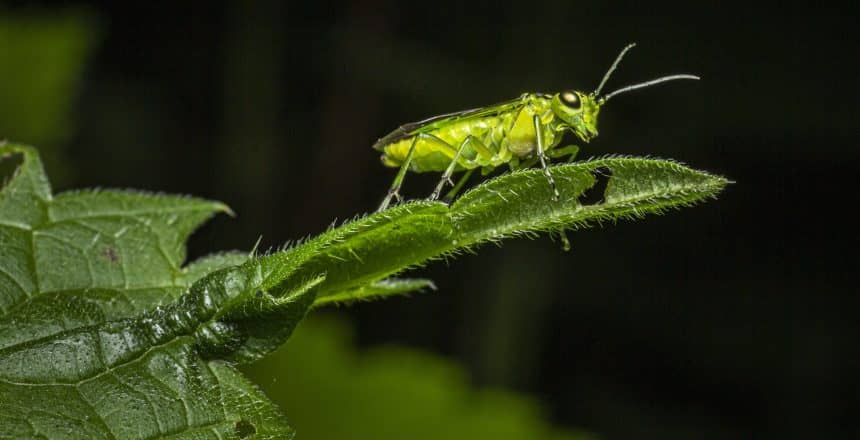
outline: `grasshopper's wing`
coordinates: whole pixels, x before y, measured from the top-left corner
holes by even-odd
[[[421,133],[427,133],[442,127],[456,121],[493,116],[514,110],[524,105],[524,99],[522,97],[494,105],[435,116],[421,121],[404,124],[379,140],[373,145],[374,149],[382,151],[385,146]]]

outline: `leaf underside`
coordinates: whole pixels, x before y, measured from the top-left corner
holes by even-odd
[[[281,345],[310,308],[435,288],[430,280],[389,278],[409,268],[505,237],[574,228],[687,206],[716,195],[727,183],[726,179],[657,159],[609,158],[551,168],[563,200],[550,202],[551,191],[539,170],[526,170],[491,180],[466,193],[451,206],[435,202],[413,202],[355,220],[278,252],[253,257],[240,253],[216,254],[185,266],[185,240],[202,222],[229,208],[219,203],[195,198],[112,190],[68,192],[53,196],[36,151],[23,145],[0,144],[0,158],[15,154],[23,158],[14,175],[0,190],[0,438],[291,438],[295,434],[280,411],[232,366],[261,358]],[[606,185],[596,203],[583,198],[601,182]]]

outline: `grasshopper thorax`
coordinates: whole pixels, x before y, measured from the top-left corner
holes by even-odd
[[[575,133],[583,142],[588,142],[598,134],[597,127],[597,118],[600,108],[600,102],[592,96],[578,91],[568,90],[555,94],[552,99],[551,108],[554,114],[561,122],[558,127],[559,130],[569,129]]]

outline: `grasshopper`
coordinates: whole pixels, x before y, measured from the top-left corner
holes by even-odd
[[[601,96],[601,90],[624,56],[636,44],[628,44],[618,55],[595,90],[589,93],[569,89],[555,94],[525,93],[515,99],[494,105],[446,114],[401,126],[376,142],[372,148],[382,152],[381,160],[385,166],[400,168],[378,211],[386,209],[393,198],[400,199],[399,192],[407,171],[420,172],[444,172],[430,197],[431,201],[438,199],[446,184],[451,184],[453,188],[446,198],[453,197],[475,170],[480,168],[485,175],[501,165],[508,165],[511,170],[527,168],[539,162],[548,183],[552,187],[554,201],[560,196],[548,164],[550,159],[568,156],[571,162],[580,149],[575,145],[559,147],[565,132],[570,131],[585,144],[598,135],[597,121],[600,108],[614,96],[668,81],[684,79],[699,80],[697,76],[685,74],[671,75],[624,87]],[[454,172],[467,171],[456,185],[450,180]]]

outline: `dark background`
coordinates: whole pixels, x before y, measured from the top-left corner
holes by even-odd
[[[75,102],[73,135],[46,147],[62,152],[57,190],[87,186],[128,187],[209,197],[229,203],[239,217],[216,219],[192,238],[191,257],[222,249],[249,249],[261,234],[263,249],[324,230],[331,222],[374,210],[395,172],[381,167],[369,145],[401,123],[512,98],[525,91],[592,90],[620,49],[629,41],[639,42],[607,85],[607,90],[670,73],[698,73],[703,81],[672,83],[616,98],[602,110],[599,137],[581,150],[582,157],[616,154],[665,156],[736,180],[716,201],[659,217],[572,234],[573,249],[566,254],[549,238],[512,241],[414,272],[435,279],[440,291],[336,310],[357,322],[361,344],[398,343],[434,350],[466,364],[474,384],[506,387],[539,396],[557,423],[584,428],[607,438],[855,438],[860,434],[858,360],[857,234],[855,228],[858,116],[856,81],[858,8],[822,3],[804,10],[787,4],[747,2],[377,2],[171,2],[135,6],[124,2],[5,2],[2,9],[13,12],[72,8],[88,10],[99,33]],[[416,198],[429,193],[438,176],[407,176],[406,193]]]

